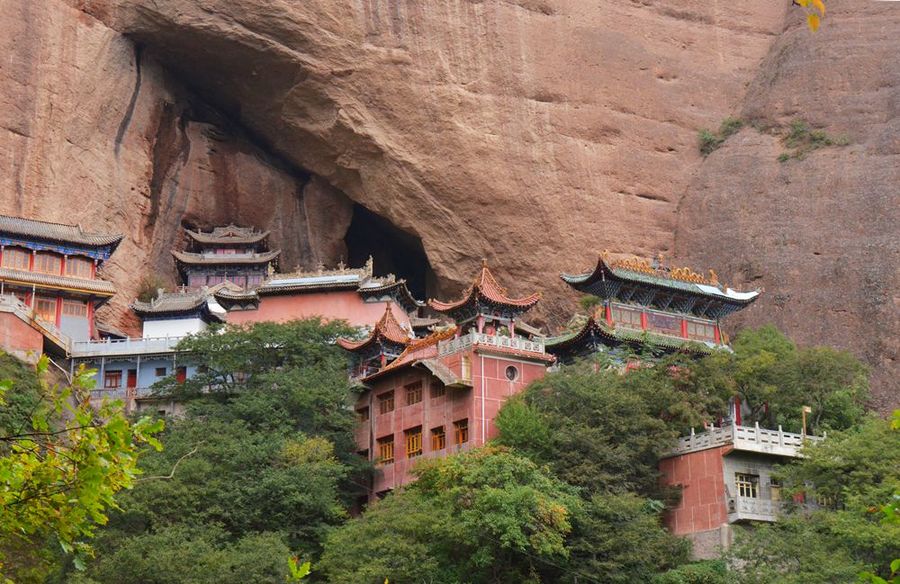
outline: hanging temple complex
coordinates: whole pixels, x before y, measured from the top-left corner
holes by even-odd
[[[713,270],[706,277],[687,268],[670,268],[658,259],[615,259],[603,252],[594,267],[577,274],[560,274],[563,281],[585,298],[586,314],[575,314],[564,329],[551,336],[528,324],[524,315],[542,299],[539,292],[515,298],[496,280],[486,261],[458,299],[421,301],[414,298],[402,278],[375,275],[371,259],[363,266],[278,273],[279,250],[268,248],[269,232],[229,225],[208,232],[185,230],[186,250],[172,250],[181,286],[130,305],[143,324],[140,337],[132,337],[95,322],[94,311],[116,294],[113,285],[102,278],[102,268],[123,238],[119,235],[88,232],[79,227],[0,215],[0,348],[28,361],[43,353],[70,375],[81,363],[96,370],[92,399],[121,398],[127,410],[178,414],[181,405],[154,387],[162,379],[186,380],[198,371],[190,356],[177,348],[180,340],[220,322],[238,325],[315,317],[344,320],[359,331],[358,337],[337,340],[350,358],[350,378],[358,390],[356,439],[360,455],[377,465],[369,496],[373,499],[411,480],[411,468],[418,460],[476,448],[498,435],[494,420],[504,401],[551,370],[601,352],[626,370],[637,355],[679,352],[698,355],[730,350],[720,324],[725,317],[754,303],[761,291],[737,292],[720,283]],[[740,520],[773,521],[779,510],[779,487],[770,474],[774,463],[797,455],[804,436],[740,425],[743,405],[735,398],[730,417],[718,426],[685,438],[659,465],[664,483],[683,487],[682,503],[667,516],[667,525],[676,533],[690,536],[703,547],[728,538],[727,526]]]

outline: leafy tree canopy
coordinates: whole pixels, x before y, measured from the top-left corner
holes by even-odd
[[[121,402],[104,402],[96,411],[90,404],[90,372],[80,368],[70,387],[51,385],[48,380],[48,360],[42,357],[33,373],[3,355],[1,370],[11,376],[0,384],[0,528],[0,575],[22,581],[38,581],[52,572],[55,554],[47,551],[47,544],[53,542],[80,568],[93,551],[89,543],[99,525],[107,523],[107,513],[117,505],[113,497],[119,490],[131,488],[140,472],[137,467],[139,450],[144,443],[160,448],[153,435],[162,428],[162,423],[143,419],[132,423],[123,416]]]
[[[113,515],[98,544],[99,558],[86,575],[97,582],[123,582],[115,567],[136,564],[134,582],[204,582],[208,581],[283,582],[288,572],[288,558],[292,553],[306,559],[315,558],[327,531],[346,520],[348,507],[360,492],[365,481],[363,464],[356,455],[352,432],[354,420],[344,352],[332,343],[335,337],[349,332],[345,325],[308,320],[282,324],[261,323],[251,327],[209,331],[183,342],[203,372],[180,387],[169,385],[187,403],[184,417],[173,420],[161,438],[167,447],[164,452],[147,454],[141,465],[145,475],[132,491],[119,498],[121,511]],[[172,569],[151,577],[153,558],[171,558]],[[199,575],[196,569],[222,563],[208,574]]]

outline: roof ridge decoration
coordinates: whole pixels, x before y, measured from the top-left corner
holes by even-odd
[[[351,268],[346,266],[343,261],[339,262],[337,267],[332,269],[325,269],[324,265],[319,263],[314,270],[295,270],[294,272],[275,274],[267,280],[282,280],[320,276],[328,276],[351,275],[355,274],[360,276],[360,282],[373,278],[373,259],[370,255],[364,266],[357,268]]]
[[[252,226],[244,227],[230,223],[225,226],[219,226],[213,227],[211,231],[205,232],[200,229],[194,230],[185,228],[185,232],[190,238],[199,243],[232,242],[233,243],[245,243],[249,244],[261,241],[269,236],[271,232],[268,230],[259,230]]]
[[[527,309],[535,305],[541,298],[541,293],[537,292],[523,298],[510,298],[506,289],[495,278],[488,267],[487,260],[483,258],[480,272],[474,279],[472,284],[467,288],[459,300],[451,302],[443,302],[432,299],[428,299],[428,305],[433,309],[439,312],[447,312],[457,309],[474,300],[483,300],[489,303]]]
[[[385,303],[385,311],[381,318],[377,321],[369,335],[364,339],[358,341],[342,338],[338,339],[338,344],[343,348],[350,351],[355,351],[368,346],[377,341],[385,341],[405,346],[409,345],[412,339],[409,334],[396,319],[391,308],[390,303]]]
[[[708,278],[687,267],[669,268],[662,265],[661,256],[652,263],[648,260],[635,257],[617,260],[612,260],[608,251],[599,254],[596,266],[592,271],[578,274],[563,273],[560,277],[569,285],[580,291],[591,293],[587,288],[597,282],[622,280],[677,290],[683,292],[713,298],[732,307],[731,311],[744,307],[754,301],[763,290],[759,289],[748,292],[742,292],[734,290],[721,283],[715,271],[711,270]]]
[[[107,233],[91,232],[85,231],[80,224],[69,224],[5,215],[0,214],[0,232],[10,233],[22,236],[29,236],[41,239],[92,246],[117,246],[122,240],[125,235]]]

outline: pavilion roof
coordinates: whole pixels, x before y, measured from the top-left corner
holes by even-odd
[[[206,254],[178,251],[173,250],[171,253],[179,263],[190,265],[251,265],[266,264],[275,260],[280,254],[282,250],[275,250],[261,253],[243,254]]]
[[[135,300],[131,305],[132,310],[140,316],[144,317],[149,316],[174,316],[191,314],[196,312],[207,314],[217,320],[222,320],[222,317],[209,309],[208,302],[212,294],[208,288],[197,290],[189,290],[170,292],[162,292],[155,298],[149,302]]]
[[[185,230],[188,236],[197,243],[204,244],[216,244],[220,243],[235,244],[250,244],[257,243],[264,240],[270,235],[270,231],[259,231],[252,227],[240,227],[230,223],[228,226],[216,227],[210,232],[195,231],[188,229]]]
[[[424,359],[432,359],[438,357],[438,342],[455,337],[456,327],[452,326],[446,329],[434,332],[424,338],[412,340],[400,355],[390,363],[376,372],[362,380],[366,382],[386,374],[415,364]]]
[[[277,274],[269,277],[257,290],[259,295],[271,295],[298,292],[349,289],[353,290],[358,289],[362,283],[372,277],[372,258],[370,258],[362,268],[348,268],[341,264],[338,268],[330,270],[320,267],[315,270],[303,271],[298,271],[291,273]]]
[[[124,236],[120,234],[99,233],[86,231],[79,225],[57,223],[4,215],[0,215],[0,233],[53,241],[63,243],[75,244],[90,247],[117,246]]]
[[[677,295],[698,297],[731,307],[729,313],[744,307],[755,301],[760,294],[760,290],[745,292],[736,291],[721,284],[715,272],[711,269],[708,277],[694,272],[689,268],[666,268],[644,259],[635,258],[618,260],[611,260],[606,253],[599,255],[597,264],[592,271],[580,274],[561,274],[561,278],[576,290],[587,293],[594,293],[598,290],[607,289],[614,283],[623,282],[640,287],[656,289],[665,289]]]
[[[560,335],[548,338],[544,342],[545,349],[549,352],[555,354],[565,353],[577,349],[585,344],[597,341],[609,346],[624,344],[635,346],[647,345],[665,350],[674,351],[682,350],[702,354],[707,354],[719,349],[718,346],[708,343],[650,332],[610,326],[605,321],[577,314],[570,322],[567,331]]]
[[[427,304],[433,309],[439,312],[451,312],[473,303],[483,303],[527,310],[536,304],[541,299],[541,293],[536,293],[520,298],[510,298],[506,289],[499,284],[490,271],[485,260],[483,261],[481,269],[478,275],[459,300],[452,302],[443,302],[431,299]]]
[[[0,281],[15,283],[29,286],[34,285],[40,288],[45,288],[86,293],[102,296],[114,296],[115,288],[112,283],[102,280],[72,277],[0,267]]]
[[[358,291],[363,298],[378,297],[388,295],[398,302],[408,312],[412,312],[418,308],[424,306],[425,303],[414,298],[412,294],[409,290],[404,279],[395,279],[393,275],[385,277],[377,278],[372,278],[362,283],[359,287]]]
[[[384,314],[376,323],[369,335],[364,339],[357,341],[342,338],[337,341],[340,346],[349,351],[358,351],[368,347],[377,342],[387,342],[405,346],[412,340],[409,332],[403,329],[402,325],[398,322],[394,316],[389,303],[386,303]]]

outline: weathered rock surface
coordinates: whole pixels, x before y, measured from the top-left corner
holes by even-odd
[[[273,228],[289,263],[329,263],[347,252],[343,240],[356,202],[421,242],[435,275],[432,293],[449,294],[462,287],[484,256],[516,293],[544,289],[543,318],[556,323],[571,309],[574,296],[559,284],[557,273],[587,268],[601,249],[646,255],[677,253],[735,283],[764,282],[769,292],[745,322],[779,321],[802,342],[828,341],[852,348],[880,367],[890,353],[889,341],[872,350],[863,345],[862,330],[875,340],[896,338],[896,281],[877,280],[884,291],[863,302],[865,265],[897,277],[896,247],[891,259],[873,234],[895,235],[888,210],[876,218],[865,211],[889,207],[898,102],[896,76],[897,21],[875,3],[832,0],[821,34],[810,35],[784,2],[506,0],[423,2],[396,0],[153,0],[64,0],[83,15],[57,1],[0,0],[14,14],[8,39],[32,35],[34,46],[5,39],[17,65],[0,68],[10,113],[37,127],[27,132],[0,132],[5,161],[3,209],[49,218],[103,216],[104,225],[126,231],[130,237],[109,273],[123,284],[136,272],[163,268],[181,221],[206,225],[228,219]],[[744,131],[704,162],[697,151],[696,130],[736,114],[781,122],[799,114],[838,133],[847,125],[854,144],[779,166],[777,139]],[[824,225],[853,259],[831,277],[821,276]],[[799,196],[829,187],[814,212],[784,201],[783,172]],[[824,299],[830,307],[849,299],[832,326],[817,305]],[[758,242],[784,232],[794,239],[790,251]],[[135,46],[142,47],[140,92],[136,88]],[[42,198],[69,209],[42,209]],[[813,281],[820,301],[804,295]],[[827,166],[851,160],[856,169]],[[844,213],[826,207],[840,200]]]
[[[753,307],[735,317],[733,325],[773,322],[803,343],[839,346],[850,349],[871,364],[877,404],[884,410],[900,406],[900,200],[900,61],[900,10],[888,3],[828,2],[827,25],[811,40],[801,20],[792,20],[761,65],[739,114],[764,126],[786,126],[799,117],[835,136],[847,136],[848,146],[817,149],[802,160],[777,161],[787,149],[780,138],[747,128],[727,142],[701,165],[680,207],[675,251],[700,265],[719,265],[741,287],[764,286],[767,292]]]
[[[266,226],[274,231],[273,241],[284,248],[283,264],[289,267],[318,259],[319,250],[310,249],[303,192],[306,177],[248,141],[241,130],[182,87],[150,56],[118,33],[80,11],[56,0],[33,2],[0,0],[4,34],[0,38],[0,139],[0,212],[63,222],[78,222],[91,229],[121,232],[127,236],[106,268],[106,277],[116,282],[120,291],[102,316],[114,324],[129,327],[128,303],[134,298],[144,275],[156,274],[173,283],[174,269],[169,250],[181,245],[182,225],[208,227],[230,221]],[[323,208],[318,195],[313,213]]]

